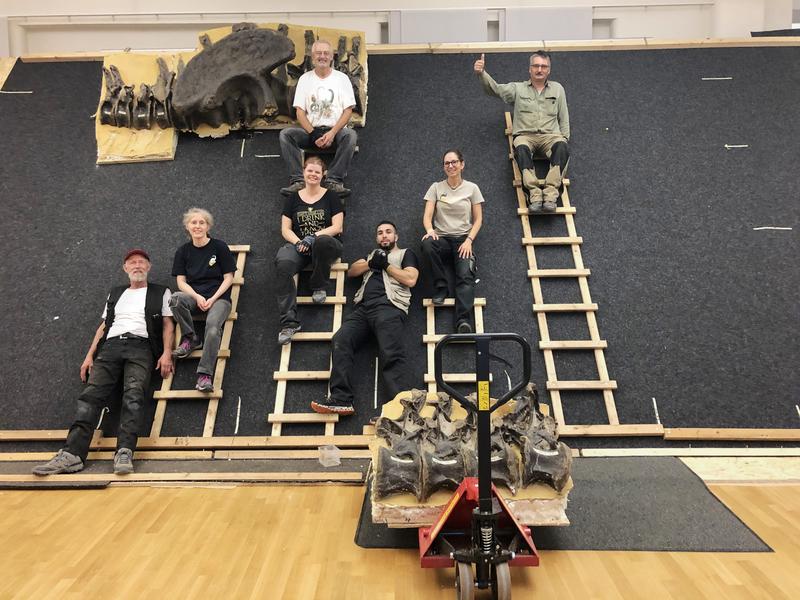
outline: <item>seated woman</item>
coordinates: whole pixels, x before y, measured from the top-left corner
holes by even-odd
[[[312,267],[310,281],[313,303],[324,303],[326,298],[326,288],[332,264],[342,256],[342,244],[339,238],[343,228],[344,213],[339,195],[321,186],[325,171],[323,160],[316,156],[309,156],[305,162],[303,172],[305,187],[292,193],[285,201],[282,215],[281,232],[286,242],[278,251],[275,261],[277,274],[276,288],[278,305],[280,312],[281,330],[278,337],[279,344],[287,344],[301,327],[297,312],[297,291],[293,277],[310,263]]]
[[[474,302],[475,266],[473,244],[482,224],[482,204],[484,199],[477,185],[462,178],[462,173],[465,165],[462,153],[458,150],[452,149],[445,152],[442,162],[447,179],[432,184],[425,195],[426,202],[423,220],[426,233],[422,239],[423,253],[430,262],[434,288],[432,303],[440,306],[448,295],[448,283],[443,262],[453,260],[455,273],[455,320],[457,333],[472,333],[471,313]]]
[[[223,326],[231,311],[231,297],[230,290],[236,269],[236,260],[226,243],[221,240],[210,237],[209,232],[213,224],[213,217],[207,210],[200,208],[190,208],[183,216],[183,223],[191,241],[179,247],[175,254],[172,275],[176,277],[178,290],[172,294],[169,304],[175,319],[180,326],[182,335],[179,345],[172,353],[175,358],[186,358],[193,350],[203,347],[203,353],[196,371],[198,375],[196,389],[205,392],[213,391],[212,378],[219,350]],[[202,340],[195,333],[193,316],[205,315],[205,334]]]

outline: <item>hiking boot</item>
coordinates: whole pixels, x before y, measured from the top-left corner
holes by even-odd
[[[204,392],[213,392],[213,384],[211,376],[207,374],[199,374],[197,380],[195,388],[197,391]]]
[[[133,461],[132,459],[133,451],[127,448],[121,448],[115,453],[113,467],[114,473],[118,475],[126,475],[134,472]]]
[[[460,321],[457,326],[457,333],[462,334],[472,334],[472,329],[471,324],[467,321]]]
[[[36,475],[43,476],[54,474],[73,473],[83,470],[84,465],[81,459],[77,456],[67,451],[62,449],[51,459],[46,463],[37,466],[32,469],[32,473]]]
[[[432,304],[436,306],[442,306],[446,300],[448,291],[447,289],[437,289],[432,298]]]
[[[316,304],[320,304],[324,303],[327,297],[326,289],[321,289],[319,290],[314,290],[312,293],[312,301]]]
[[[556,211],[557,206],[555,201],[551,200],[544,200],[541,210],[544,212],[553,213]]]
[[[318,402],[313,400],[310,405],[313,411],[323,414],[328,414],[351,415],[355,412],[352,404],[337,401],[329,397],[324,400]]]
[[[302,181],[296,181],[285,187],[281,188],[280,193],[285,196],[290,196],[292,193],[297,192],[305,187],[305,182],[301,180]]]
[[[336,193],[341,197],[345,197],[350,195],[351,190],[345,187],[342,182],[331,180],[326,180],[323,187]]]
[[[201,339],[193,334],[189,334],[182,336],[181,341],[177,348],[172,352],[172,356],[177,359],[181,359],[190,355],[192,351],[203,347],[203,343]]]
[[[281,346],[289,343],[296,332],[298,332],[302,327],[298,324],[299,325],[286,327],[282,328],[278,336],[278,342]]]
[[[543,201],[541,199],[532,201],[528,205],[528,214],[537,214],[543,212]]]

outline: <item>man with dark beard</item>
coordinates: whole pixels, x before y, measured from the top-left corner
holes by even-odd
[[[402,249],[397,246],[398,238],[395,225],[391,221],[383,220],[377,225],[376,240],[378,247],[369,253],[366,258],[355,261],[348,270],[348,277],[364,277],[361,285],[354,298],[355,310],[347,316],[338,332],[333,336],[332,366],[329,384],[329,395],[325,400],[311,402],[311,407],[315,412],[348,415],[354,414],[352,383],[351,378],[355,352],[371,333],[376,338],[384,382],[391,400],[402,390],[402,382],[407,366],[403,331],[410,303],[411,290],[416,284],[419,272],[417,256],[409,249]]]
[[[142,423],[146,393],[154,366],[164,378],[173,372],[171,346],[174,335],[174,324],[169,306],[170,292],[169,288],[146,281],[152,264],[146,251],[132,248],[124,257],[123,268],[129,279],[129,284],[115,287],[109,293],[100,323],[80,370],[81,380],[87,384],[77,400],[77,417],[69,431],[65,445],[50,461],[34,468],[32,472],[37,475],[46,475],[78,472],[84,468],[92,436],[102,408],[122,380],[122,395],[117,449],[114,459],[114,473],[119,474],[133,473],[133,457]]]

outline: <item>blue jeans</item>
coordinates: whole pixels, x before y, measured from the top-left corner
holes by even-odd
[[[289,173],[290,183],[303,181],[301,154],[301,149],[310,150],[319,150],[312,141],[313,131],[311,135],[299,127],[290,127],[281,130],[279,137],[281,153]],[[334,157],[327,166],[327,179],[341,183],[344,181],[357,143],[357,133],[349,127],[344,127],[337,133],[331,149],[335,149]]]

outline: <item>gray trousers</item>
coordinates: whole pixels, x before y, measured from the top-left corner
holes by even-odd
[[[290,127],[281,130],[279,138],[282,156],[288,170],[291,183],[303,181],[301,154],[301,149],[310,150],[321,150],[314,145],[312,139],[319,137],[307,133],[301,127]],[[327,161],[327,179],[341,183],[345,179],[357,142],[357,133],[349,127],[344,127],[336,135],[334,144],[335,154],[332,160]]]
[[[173,292],[169,304],[175,319],[180,326],[182,335],[195,334],[193,315],[206,314],[206,324],[202,356],[197,369],[197,373],[213,376],[217,358],[224,324],[231,311],[231,302],[220,298],[216,300],[210,310],[205,313],[198,308],[196,300],[184,292]]]

